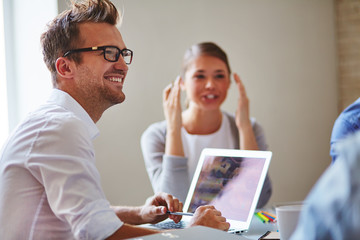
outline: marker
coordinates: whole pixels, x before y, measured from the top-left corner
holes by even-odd
[[[261,217],[260,216],[258,213],[254,213],[255,216],[259,218],[258,219],[262,222],[265,223],[265,220]]]
[[[264,211],[260,211],[260,212],[269,216],[273,218],[274,219],[276,219],[276,216],[270,213]]]
[[[269,219],[267,218],[259,212],[255,213],[255,214],[258,218],[263,220],[264,224],[265,223],[269,222]]]
[[[193,216],[193,213],[181,212],[173,212],[167,211],[168,214],[175,215],[182,215],[189,216]]]
[[[269,216],[271,215],[266,212],[262,211],[260,213],[264,216],[270,220],[268,221],[275,222],[276,222],[276,218],[272,217],[274,216]]]
[[[260,212],[258,214],[265,218],[267,221],[268,223],[270,221],[271,222],[274,220],[265,214]]]

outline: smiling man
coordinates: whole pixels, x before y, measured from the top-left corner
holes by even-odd
[[[138,224],[159,222],[169,217],[176,222],[182,217],[167,214],[167,210],[174,211],[182,211],[182,204],[179,200],[168,194],[159,193],[149,198],[143,206],[133,207],[110,206],[101,187],[99,172],[95,165],[95,154],[92,141],[99,133],[95,124],[107,108],[124,101],[123,87],[128,69],[134,53],[127,48],[117,27],[118,13],[114,5],[109,0],[88,0],[73,3],[72,9],[62,13],[49,24],[47,30],[41,37],[44,60],[52,75],[53,91],[47,102],[29,115],[15,130],[4,146],[0,158],[0,239],[121,239],[155,233],[158,231],[132,226]],[[225,230],[230,227],[219,211],[208,205],[196,211],[192,225],[204,225]]]

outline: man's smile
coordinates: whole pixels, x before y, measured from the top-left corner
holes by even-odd
[[[108,77],[110,78],[105,78],[110,81],[115,82],[123,83],[124,79],[123,77]]]

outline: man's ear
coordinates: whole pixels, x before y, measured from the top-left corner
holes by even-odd
[[[56,70],[59,76],[60,76],[63,78],[72,78],[74,73],[74,62],[64,57],[60,57],[56,60],[55,67],[56,65]]]

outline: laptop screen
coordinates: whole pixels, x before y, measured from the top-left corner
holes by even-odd
[[[265,158],[252,158],[223,156],[205,156],[204,162],[188,210],[190,212],[194,212],[196,208],[202,205],[214,205],[217,209],[221,211],[223,216],[230,219],[235,219],[245,221],[247,220],[260,178],[263,169],[265,164]]]
[[[272,153],[268,151],[252,151],[228,149],[204,149],[202,153],[189,190],[189,193],[184,206],[184,210],[188,212],[195,212],[196,208],[202,205],[214,205],[216,209],[220,210],[223,216],[230,220],[234,220],[242,222],[250,222],[253,215],[259,198],[269,165]]]

